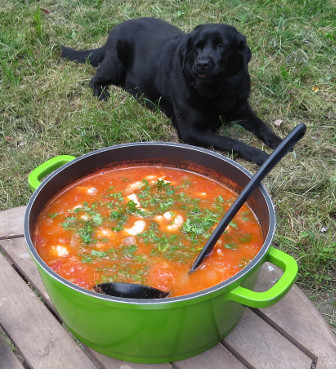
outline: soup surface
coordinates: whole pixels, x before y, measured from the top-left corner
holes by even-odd
[[[40,214],[35,228],[34,237],[35,246],[42,259],[58,274],[74,284],[91,290],[95,284],[112,281],[144,284],[171,292],[171,297],[192,293],[215,285],[229,278],[245,267],[258,252],[263,244],[263,235],[255,215],[246,204],[241,209],[219,240],[211,253],[193,274],[188,272],[194,260],[225,212],[234,201],[237,195],[217,181],[190,171],[167,167],[139,165],[98,171],[74,183],[55,196]]]

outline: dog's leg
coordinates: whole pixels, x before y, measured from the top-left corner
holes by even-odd
[[[110,84],[118,85],[122,84],[125,72],[125,67],[119,59],[116,53],[112,51],[107,51],[104,58],[95,75],[90,82],[90,86],[93,90],[94,95],[98,97],[100,101],[101,100],[107,100],[109,96],[107,89]]]
[[[272,148],[276,148],[282,140],[280,137],[279,137],[259,118],[256,115],[248,105],[243,111],[238,112],[232,120],[235,120],[240,125],[252,133],[261,140],[268,146]]]
[[[211,146],[217,150],[233,152],[237,153],[246,160],[257,164],[261,166],[268,157],[267,153],[263,152],[263,151],[248,145],[237,140],[226,137],[208,131],[192,128],[191,130],[186,124],[181,130],[181,125],[179,125],[178,134],[180,139],[185,143],[194,145],[198,146],[209,147]]]

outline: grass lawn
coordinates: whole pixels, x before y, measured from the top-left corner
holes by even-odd
[[[146,1],[61,0],[55,1],[3,0],[0,9],[0,61],[1,67],[0,104],[0,210],[26,204],[30,194],[27,183],[27,176],[30,171],[47,159],[60,154],[80,155],[96,149],[123,142],[160,140],[165,141],[176,140],[176,135],[168,119],[159,112],[149,111],[121,89],[112,87],[110,100],[105,103],[94,98],[87,84],[94,73],[93,67],[64,61],[59,56],[59,45],[82,48],[91,48],[103,45],[110,29],[116,24],[127,19],[145,16],[158,17],[173,23],[188,32],[200,23],[221,22],[232,24],[245,35],[252,52],[252,59],[249,65],[252,83],[251,106],[282,138],[300,121],[307,125],[307,133],[294,152],[287,155],[264,181],[276,205],[278,225],[274,245],[295,257],[299,264],[298,285],[307,293],[329,322],[336,329],[336,82],[336,4],[334,0],[278,1],[229,0],[225,1],[178,0]],[[234,125],[222,127],[222,132],[259,148],[267,150],[262,143],[239,127]],[[254,172],[258,167],[239,158],[233,158]]]

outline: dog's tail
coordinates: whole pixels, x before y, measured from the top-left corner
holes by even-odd
[[[62,51],[61,56],[72,61],[76,61],[81,63],[85,63],[88,60],[92,66],[97,67],[102,61],[105,55],[105,46],[101,46],[103,47],[97,49],[83,50],[77,50],[66,47],[62,47]]]

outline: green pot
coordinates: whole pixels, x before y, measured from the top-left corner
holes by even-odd
[[[95,350],[121,360],[143,363],[160,363],[181,360],[200,353],[214,346],[229,334],[239,321],[246,306],[260,308],[271,306],[284,296],[293,284],[297,274],[297,264],[293,258],[271,246],[276,226],[274,206],[269,195],[263,186],[259,186],[250,199],[249,203],[259,220],[265,240],[260,251],[250,264],[230,279],[211,288],[195,293],[179,297],[160,299],[128,299],[111,297],[86,290],[69,282],[52,271],[40,257],[36,251],[31,238],[38,215],[53,195],[72,182],[98,169],[118,163],[140,163],[165,164],[182,168],[195,168],[201,173],[213,174],[218,173],[228,178],[231,185],[237,191],[245,186],[252,175],[243,167],[230,159],[211,151],[181,144],[169,143],[148,142],[117,145],[92,152],[77,158],[70,156],[61,156],[51,159],[32,171],[29,177],[29,185],[34,192],[26,208],[24,231],[29,250],[37,265],[43,281],[53,303],[60,316],[71,332],[81,341]],[[284,273],[272,288],[264,292],[253,292],[260,267],[267,260],[282,269]]]

